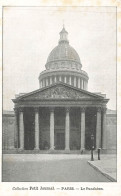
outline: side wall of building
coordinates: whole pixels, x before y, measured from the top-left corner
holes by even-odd
[[[13,114],[9,112],[8,114],[6,111],[4,115],[3,113],[3,117],[2,122],[3,122],[2,127],[2,142],[3,150],[14,149],[14,135],[15,123],[15,119],[14,114]]]
[[[106,123],[107,137],[107,149],[110,150],[115,150],[117,147],[117,119],[116,121],[117,117],[116,119],[116,114],[107,114],[106,117]]]

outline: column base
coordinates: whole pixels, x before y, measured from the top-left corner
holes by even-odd
[[[50,150],[54,151],[55,149],[56,148],[52,147],[48,150],[52,151]]]
[[[80,150],[81,154],[85,153],[85,148],[80,148]]]
[[[70,153],[70,149],[69,148],[65,148],[65,150],[63,150],[67,153]]]
[[[23,149],[25,148],[19,148],[16,150],[21,151],[25,150]]]
[[[41,149],[37,148],[34,148],[35,151],[39,151]]]

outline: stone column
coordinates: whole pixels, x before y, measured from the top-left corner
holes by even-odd
[[[39,108],[34,108],[35,112],[35,149],[34,147],[35,150],[39,150]]]
[[[59,77],[59,81],[62,81],[62,79],[60,75]]]
[[[50,108],[50,149],[53,150],[54,150],[54,108]]]
[[[18,109],[16,108],[14,108],[15,116],[15,123],[14,136],[14,148],[18,148],[18,117],[17,119],[18,113]]]
[[[46,86],[48,86],[48,78],[46,78]]]
[[[86,82],[86,90],[88,90],[88,82]]]
[[[74,77],[74,87],[76,87],[76,77]]]
[[[85,83],[83,79],[83,89],[85,90],[85,84],[84,83]]]
[[[85,148],[85,107],[81,108],[81,150],[84,150]]]
[[[43,89],[43,80],[41,80],[42,86]]]
[[[83,88],[85,91],[85,81],[83,79]]]
[[[101,107],[98,107],[97,110],[97,118],[96,131],[96,149],[101,148]]]
[[[71,75],[70,77],[69,75],[69,84],[72,85]]]
[[[43,80],[43,87],[45,87],[45,83],[43,78],[42,82]]]
[[[65,150],[70,150],[70,143],[69,145],[70,141],[70,121],[69,108],[66,108],[66,112],[65,125]]]
[[[85,82],[85,90],[87,90],[87,82]]]
[[[103,119],[102,132],[102,149],[106,149],[107,147],[107,138],[106,125],[106,108],[103,108]]]
[[[45,79],[43,79],[43,87],[45,87]]]
[[[56,75],[54,78],[54,81],[56,84],[57,80]]]
[[[66,83],[66,76],[64,76],[64,83]]]
[[[81,86],[83,90],[83,80],[82,78],[81,83],[82,86]]]
[[[23,117],[24,109],[23,108],[19,108],[19,130],[20,144],[20,149],[23,150],[24,148],[24,121]]]
[[[78,88],[80,88],[80,78],[78,78]]]
[[[50,86],[52,83],[52,77],[50,77]]]

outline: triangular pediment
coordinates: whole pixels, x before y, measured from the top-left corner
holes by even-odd
[[[20,97],[17,98],[17,100],[31,100],[48,99],[77,99],[75,100],[80,99],[102,99],[104,98],[100,96],[93,93],[73,87],[67,84],[63,84],[62,83],[58,84],[52,85],[51,86],[40,89],[24,95]]]

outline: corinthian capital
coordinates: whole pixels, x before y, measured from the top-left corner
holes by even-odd
[[[85,112],[86,111],[86,107],[81,107],[81,112]]]
[[[39,107],[35,107],[34,110],[35,112],[39,112]]]
[[[19,110],[19,112],[24,112],[24,108],[22,107],[20,107]]]
[[[102,107],[101,109],[101,107],[97,107],[97,112],[101,112]]]
[[[67,107],[65,108],[66,112],[69,112],[71,110],[69,109],[71,108]]]
[[[54,112],[54,107],[50,107],[50,112]]]
[[[102,112],[105,113],[106,113],[107,108],[102,108]]]

